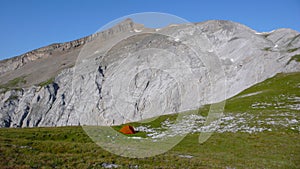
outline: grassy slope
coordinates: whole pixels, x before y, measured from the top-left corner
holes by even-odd
[[[14,88],[14,90],[21,89],[20,86],[21,85],[26,84],[25,76],[20,76],[22,77],[18,77],[12,80],[11,80],[4,84],[0,84],[0,93],[4,93],[9,90],[13,90]]]
[[[300,136],[299,131],[295,131],[284,127],[280,127],[276,130],[271,132],[267,131],[251,134],[239,132],[235,133],[214,133],[210,139],[202,144],[198,144],[198,134],[190,134],[180,143],[167,153],[153,157],[141,159],[133,159],[120,157],[103,150],[90,140],[81,127],[59,127],[57,128],[41,128],[19,129],[0,129],[0,168],[52,168],[56,167],[61,168],[101,168],[101,163],[114,163],[120,165],[124,168],[137,165],[141,168],[224,168],[228,167],[233,168],[300,168]],[[289,105],[295,103],[286,98],[297,96],[300,97],[300,73],[292,73],[290,74],[280,74],[273,78],[269,79],[246,90],[227,101],[226,106],[225,113],[238,113],[245,112],[258,115],[258,117],[264,118],[270,114],[278,113],[293,112],[297,114],[299,119],[299,110],[291,110],[287,108],[276,108],[276,103],[281,103],[281,106]],[[176,115],[170,116],[163,116],[147,124],[155,127],[159,126],[161,122],[168,118],[175,119]],[[254,103],[271,103],[275,106],[268,106],[264,108],[252,108]],[[191,159],[179,157],[182,154],[195,156]],[[246,97],[242,97],[248,94],[256,92],[262,93]],[[136,136],[144,136],[144,133],[137,133]],[[200,110],[205,113],[207,107]],[[140,123],[133,123],[132,125],[136,126]],[[117,125],[116,129],[121,128]]]
[[[236,96],[230,99],[226,103],[226,111],[229,112],[253,112],[253,113],[261,111],[278,111],[274,106],[269,106],[263,109],[258,110],[251,107],[251,104],[259,102],[262,103],[266,103],[279,104],[277,103],[282,102],[288,105],[292,103],[286,98],[296,96],[300,97],[300,73],[290,73],[288,74],[279,74],[272,78],[268,79],[261,83],[255,85],[247,89]],[[245,95],[256,92],[261,92],[261,93],[254,95],[250,97],[240,97]],[[279,111],[290,111],[289,109]]]

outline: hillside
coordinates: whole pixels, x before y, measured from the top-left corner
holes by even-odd
[[[128,123],[162,115],[178,113],[197,109],[204,105],[221,102],[236,95],[242,91],[279,73],[299,72],[300,37],[298,32],[288,29],[281,29],[266,33],[259,33],[241,24],[229,21],[219,21],[215,20],[192,24],[171,25],[158,29],[149,29],[128,19],[109,29],[75,41],[52,45],[32,51],[20,56],[0,62],[0,127],[68,126],[75,125],[102,125],[107,126]]]
[[[268,168],[300,168],[300,150],[299,134],[300,130],[299,126],[300,116],[299,112],[300,98],[299,88],[300,82],[300,73],[290,73],[288,74],[279,74],[243,91],[236,96],[227,100],[224,114],[219,122],[214,134],[205,142],[199,145],[198,140],[199,135],[205,128],[201,119],[207,115],[209,110],[209,104],[200,109],[185,113],[183,117],[198,117],[191,119],[190,123],[173,123],[178,115],[167,115],[146,123],[131,123],[135,128],[141,131],[127,139],[140,141],[139,137],[151,139],[157,139],[165,133],[164,137],[170,137],[171,132],[182,134],[187,131],[191,132],[177,145],[167,152],[158,156],[143,158],[128,158],[115,155],[99,147],[84,131],[81,127],[63,127],[10,129],[4,128],[0,129],[0,168],[39,168],[44,167],[55,168],[103,168],[113,166],[120,168],[162,168]],[[121,148],[124,144],[120,145],[118,141],[114,146]],[[168,133],[165,129],[165,127],[171,128]],[[114,126],[116,130],[122,126]]]

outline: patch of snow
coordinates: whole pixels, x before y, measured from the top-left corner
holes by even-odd
[[[269,32],[257,32],[254,34],[261,35],[265,35],[273,33],[275,30],[273,30]]]
[[[181,40],[179,38],[175,38],[174,41],[179,42]]]
[[[142,30],[134,29],[134,32],[138,32],[136,33],[142,32]]]

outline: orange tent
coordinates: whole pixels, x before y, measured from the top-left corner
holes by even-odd
[[[124,125],[126,126],[123,126],[120,130],[121,133],[126,134],[135,134],[136,133],[133,127],[129,125]]]

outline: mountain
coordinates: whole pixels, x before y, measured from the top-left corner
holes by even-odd
[[[73,125],[114,125],[151,118],[161,115],[196,109],[206,104],[217,103],[234,96],[242,91],[279,73],[300,72],[300,33],[290,29],[281,29],[260,33],[236,22],[215,20],[198,23],[177,25],[173,24],[159,29],[146,28],[142,25],[134,23],[131,19],[127,19],[109,29],[74,41],[50,45],[0,62],[0,127],[64,126]]]

